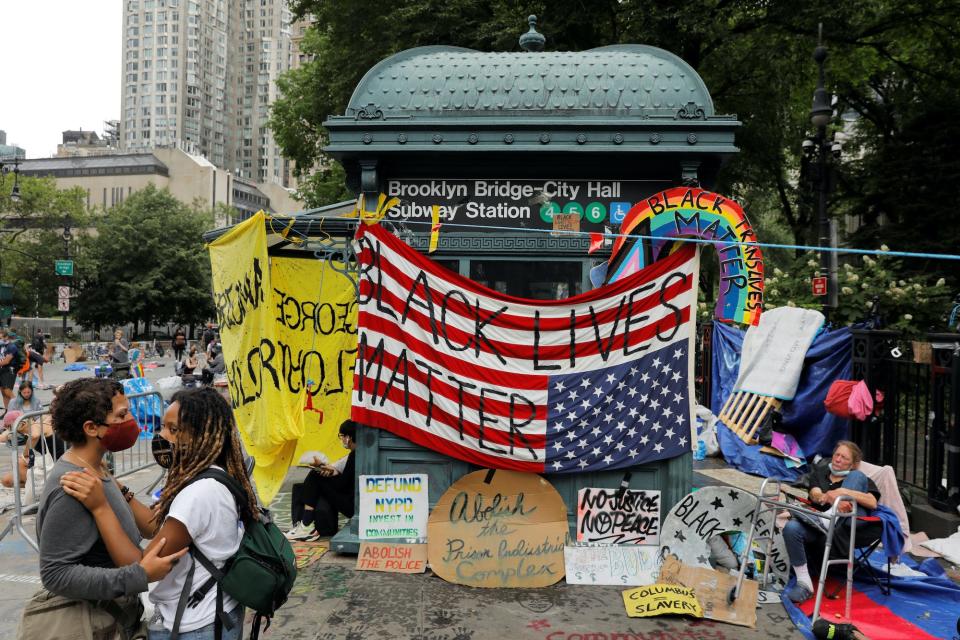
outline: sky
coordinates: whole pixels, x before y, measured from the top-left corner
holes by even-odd
[[[64,130],[93,130],[102,135],[105,120],[120,118],[121,110],[123,0],[0,0],[0,41],[3,45],[4,62],[0,69],[0,129],[7,132],[7,144],[16,144],[25,149],[28,158],[53,156]]]

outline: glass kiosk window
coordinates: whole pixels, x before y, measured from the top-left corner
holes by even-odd
[[[570,297],[581,293],[582,262],[554,261],[522,261],[470,260],[470,279],[499,292],[513,296],[535,299],[560,299]]]

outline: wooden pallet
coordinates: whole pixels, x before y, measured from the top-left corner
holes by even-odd
[[[732,431],[743,441],[748,444],[758,444],[755,434],[767,415],[772,410],[779,410],[782,405],[781,400],[744,391],[738,391],[729,396],[718,417]]]

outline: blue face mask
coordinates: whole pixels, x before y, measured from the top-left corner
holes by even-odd
[[[832,475],[841,477],[845,477],[850,473],[850,469],[839,471],[841,470],[836,470],[831,462],[829,464],[829,468]]]

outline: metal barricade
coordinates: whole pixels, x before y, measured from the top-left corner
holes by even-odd
[[[153,434],[160,431],[162,419],[166,406],[159,391],[151,391],[126,395],[129,404],[130,412],[136,419],[141,428],[141,433],[135,445],[129,449],[107,455],[106,460],[111,473],[116,477],[121,477],[147,468],[156,464],[152,454],[152,442]]]
[[[0,533],[1,541],[15,528],[34,549],[39,551],[37,542],[23,527],[23,517],[38,509],[41,496],[54,460],[58,459],[69,446],[50,430],[49,435],[45,435],[45,425],[49,420],[49,407],[38,411],[28,412],[18,417],[11,427],[10,454],[14,498],[11,519]],[[107,454],[104,460],[115,479],[156,465],[152,452],[152,440],[154,433],[159,431],[166,406],[160,393],[154,391],[126,395],[131,412],[141,427],[141,433],[133,447],[124,451]],[[23,454],[33,450],[34,464],[28,467],[23,489],[21,487],[20,461]],[[18,442],[21,429],[25,429],[28,435],[22,445]],[[159,476],[150,489],[160,481]]]
[[[39,551],[38,543],[26,532],[23,523],[23,517],[26,512],[37,509],[39,503],[40,493],[45,482],[47,472],[46,455],[41,456],[43,469],[42,478],[39,484],[35,472],[36,464],[27,469],[28,476],[25,480],[24,489],[33,497],[24,504],[24,497],[21,493],[21,485],[20,462],[23,454],[32,450],[35,429],[39,429],[39,437],[36,443],[41,443],[41,449],[45,454],[48,447],[47,439],[43,437],[43,417],[50,412],[46,409],[37,411],[27,412],[18,417],[11,426],[10,437],[7,443],[10,447],[11,472],[14,498],[12,515],[6,526],[0,534],[0,541],[15,528],[35,550]],[[28,429],[24,444],[19,444],[21,429]]]

